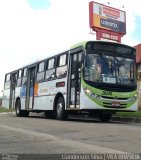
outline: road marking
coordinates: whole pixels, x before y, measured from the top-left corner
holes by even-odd
[[[0,115],[6,115],[11,114],[15,114],[15,112],[1,112]]]
[[[56,149],[55,153],[62,153],[62,150],[59,150],[60,148],[64,149],[63,152],[64,154],[66,148],[68,152],[68,149],[70,149],[70,153],[74,153],[71,151],[74,151],[78,153],[94,153],[101,154],[99,153],[106,154],[104,153],[114,154],[118,153],[123,154],[128,154],[127,152],[123,152],[118,150],[110,149],[111,148],[102,147],[90,144],[82,143],[83,142],[78,142],[73,140],[69,140],[58,138],[52,135],[44,133],[34,132],[36,131],[31,131],[24,129],[11,127],[4,125],[0,125],[0,128],[3,129],[10,131],[13,133],[19,133],[25,136],[31,137],[38,138],[42,140],[48,141],[48,145],[56,145],[60,147],[58,147],[58,152]]]

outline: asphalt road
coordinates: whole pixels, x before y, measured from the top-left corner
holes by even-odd
[[[70,119],[66,121],[60,121],[39,117],[35,117],[31,116],[27,118],[21,118],[17,117],[13,114],[8,114],[6,115],[0,115],[0,153],[25,153],[29,154],[33,153],[40,154],[45,154],[68,153],[112,153],[134,153],[138,154],[141,153],[141,124],[139,123],[115,122],[117,121],[106,123],[102,123],[95,120],[74,119]]]

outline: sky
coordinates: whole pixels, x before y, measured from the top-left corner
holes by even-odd
[[[72,45],[81,41],[88,40],[95,40],[95,34],[90,34],[89,21],[89,9],[88,5],[91,0],[0,0],[0,97],[2,93],[4,81],[4,77],[5,73],[12,71],[28,64],[46,58],[51,55],[67,50]],[[132,4],[129,0],[94,0],[97,2],[126,11],[126,23],[127,21],[126,29],[127,33],[122,39],[122,43],[129,45],[134,46],[141,43],[141,14],[140,5],[138,0],[134,0]],[[106,3],[110,1],[110,4]],[[124,6],[124,8],[120,7]]]

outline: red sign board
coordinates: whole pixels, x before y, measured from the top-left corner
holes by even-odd
[[[103,38],[114,40],[116,41],[120,41],[121,37],[126,34],[126,16],[125,11],[118,10],[118,9],[103,5],[92,1],[92,2],[89,3],[89,8],[90,28],[97,32],[101,32],[103,33],[98,33],[97,39],[98,38],[99,40],[100,36],[99,38],[100,34],[102,39]]]
[[[101,37],[104,38],[117,41],[119,40],[119,37],[117,35],[113,35],[109,33],[102,33]]]
[[[139,44],[133,47],[137,48],[136,49],[136,62],[139,63],[141,62],[141,44]]]
[[[112,32],[105,30],[100,30],[100,33],[99,31],[98,36],[101,38],[108,39],[114,41],[120,42],[121,40],[121,36],[117,33]]]

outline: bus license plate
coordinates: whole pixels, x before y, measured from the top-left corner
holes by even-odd
[[[119,107],[120,105],[120,103],[118,102],[112,102],[112,106],[115,107]]]

